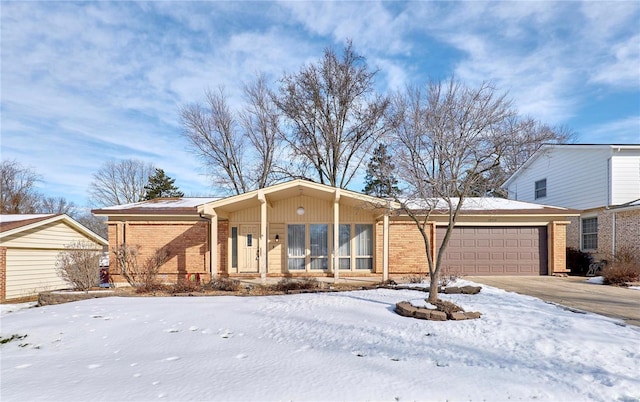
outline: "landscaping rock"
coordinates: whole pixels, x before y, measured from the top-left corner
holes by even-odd
[[[418,309],[417,309],[415,314],[415,318],[431,320],[431,314],[434,311],[426,308],[420,308]]]
[[[459,289],[461,289],[461,293],[466,294],[477,294],[481,291],[481,287],[479,286],[464,286]]]
[[[416,309],[414,306],[412,306],[410,302],[404,301],[405,302],[400,302],[396,304],[396,306],[395,311],[400,315],[408,317],[413,317],[415,313]]]
[[[448,287],[444,289],[444,293],[447,294],[458,294],[462,293],[462,292],[461,288],[457,287]]]
[[[468,318],[464,312],[452,312],[450,318],[453,320],[464,320],[468,319]]]
[[[481,317],[481,313],[477,312],[465,312],[464,314],[467,318],[472,319],[477,319]]]
[[[444,312],[435,310],[431,310],[430,319],[430,320],[437,321],[445,321],[449,318],[447,318],[447,314]]]

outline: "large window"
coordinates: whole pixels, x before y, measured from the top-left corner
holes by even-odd
[[[292,271],[297,270],[304,270],[305,268],[306,253],[305,244],[306,233],[304,224],[295,224],[293,225],[288,225],[287,232],[287,236],[288,270]]]
[[[328,224],[310,224],[310,269],[321,269],[325,270],[328,269]]]
[[[369,224],[355,224],[355,247],[356,269],[373,269],[373,225]]]
[[[598,248],[597,233],[598,235],[598,226],[597,217],[590,218],[583,218],[581,222],[582,242],[582,248],[588,250],[594,250]]]
[[[340,224],[339,227],[339,269],[346,270],[351,270],[351,224]]]
[[[546,197],[547,193],[547,188],[546,179],[541,179],[543,180],[536,181],[535,184],[535,199]]]

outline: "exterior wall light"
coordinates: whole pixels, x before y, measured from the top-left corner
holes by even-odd
[[[275,242],[278,243],[279,241],[279,234],[276,234],[275,237]]]
[[[301,216],[302,215],[304,215],[305,211],[304,207],[301,206],[297,208],[296,213]]]

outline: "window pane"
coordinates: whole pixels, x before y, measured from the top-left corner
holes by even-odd
[[[373,225],[369,224],[355,224],[356,256],[372,256],[373,252],[373,241],[372,237],[373,231]]]
[[[535,199],[546,197],[546,179],[544,179],[535,182]]]
[[[237,268],[238,264],[238,228],[236,227],[232,227],[231,230],[231,249],[232,247],[231,254],[232,254],[231,259],[232,259],[231,264],[233,268]]]
[[[252,247],[252,234],[247,234],[246,238],[247,242],[247,247]]]
[[[350,240],[351,240],[351,224],[339,224],[339,250],[338,255],[343,256],[350,256],[351,254]],[[341,264],[341,269],[344,269]]]
[[[317,258],[311,257],[310,269],[316,269],[327,270],[328,268],[328,258]]]
[[[287,242],[288,264],[288,270],[305,270],[305,256],[306,252],[305,247],[305,225],[301,225],[288,225],[287,230]]]
[[[339,269],[344,270],[349,270],[351,269],[351,265],[350,262],[351,262],[350,258],[340,258],[339,261]]]
[[[356,269],[366,269],[371,270],[373,267],[373,260],[370,256],[369,258],[357,258],[356,261]]]
[[[597,217],[592,218],[588,218],[582,219],[582,245],[583,249],[598,249],[598,244],[597,240],[598,226]]]
[[[310,249],[312,257],[317,256],[328,256],[328,224],[310,224]]]

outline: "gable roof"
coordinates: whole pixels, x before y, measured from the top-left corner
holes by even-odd
[[[619,150],[623,149],[640,150],[640,144],[543,144],[506,180],[501,186],[501,188],[506,189],[517,177],[540,157],[551,150],[558,148],[569,149],[574,149],[578,150],[583,149],[602,149]]]
[[[14,235],[35,228],[57,222],[63,222],[92,240],[104,246],[108,244],[108,241],[65,214],[4,214],[0,216],[0,239]]]
[[[277,184],[261,189],[217,200],[198,207],[198,211],[205,214],[222,213],[227,213],[243,209],[252,206],[259,205],[262,201],[269,202],[277,201],[302,195],[325,200],[340,200],[340,204],[375,210],[386,210],[399,207],[395,202],[345,189],[330,186],[301,179],[296,179],[286,182]]]

